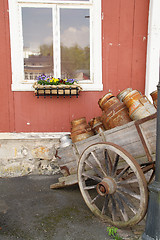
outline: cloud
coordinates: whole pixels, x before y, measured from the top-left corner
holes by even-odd
[[[44,38],[43,43],[46,44],[50,45],[53,41],[53,37],[51,36],[47,36],[49,37]]]
[[[89,45],[89,27],[85,26],[83,26],[79,29],[74,27],[69,27],[68,29],[64,30],[64,31],[61,35],[61,43],[65,46],[70,47],[76,45],[74,44],[78,44],[80,47],[84,47]]]

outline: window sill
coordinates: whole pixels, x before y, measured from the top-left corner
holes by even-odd
[[[25,84],[21,83],[23,84],[12,84],[12,88],[11,86],[12,91],[32,91],[32,92],[34,91],[33,84],[34,83],[30,84],[30,83]],[[103,91],[103,84],[97,84],[90,83],[86,84],[80,84],[81,88],[82,86],[83,91]]]

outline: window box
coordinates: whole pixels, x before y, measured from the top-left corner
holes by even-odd
[[[66,96],[70,96],[74,95],[78,97],[79,93],[82,89],[78,84],[68,85],[42,85],[35,83],[33,86],[35,90],[35,94],[37,97],[42,96],[52,96],[56,95],[58,97],[63,95],[64,97]]]

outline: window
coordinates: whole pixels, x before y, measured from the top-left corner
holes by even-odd
[[[62,0],[9,0],[10,23],[11,43],[12,71],[12,91],[33,91],[32,86],[37,76],[41,74],[52,75],[57,78],[74,78],[78,80],[84,90],[94,91],[103,89],[102,80],[102,74],[101,39],[101,0],[69,0],[71,1]]]

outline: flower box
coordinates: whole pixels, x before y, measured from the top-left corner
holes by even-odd
[[[61,95],[65,96],[69,96],[76,95],[78,98],[79,92],[83,89],[77,84],[76,80],[72,79],[65,79],[55,78],[51,76],[47,76],[43,74],[37,78],[37,83],[36,81],[33,85],[34,90],[35,88],[35,94],[37,97],[42,96],[46,96],[51,95],[49,96],[55,95],[58,97]]]
[[[76,95],[78,98],[79,93],[82,89],[78,84],[68,85],[41,85],[37,83],[36,83],[32,86],[35,88],[35,92],[34,90],[36,96],[46,96],[51,95],[49,96],[56,95],[58,97],[59,95],[68,96]]]

